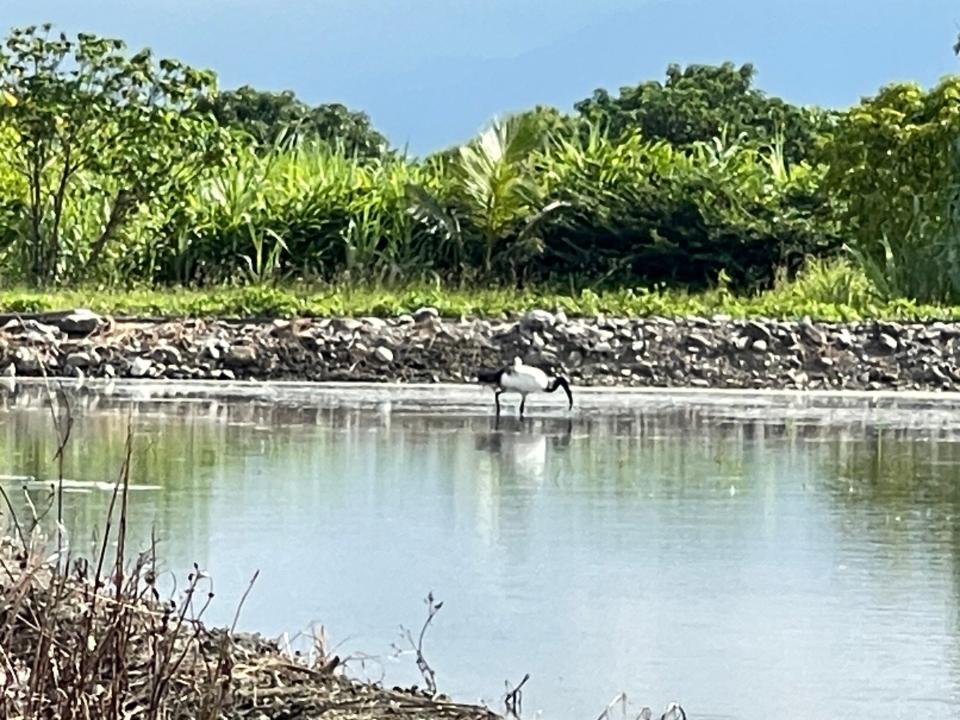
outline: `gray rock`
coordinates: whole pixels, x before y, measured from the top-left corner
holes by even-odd
[[[57,320],[55,324],[60,330],[70,336],[88,335],[98,330],[106,322],[101,316],[85,308],[80,308]]]
[[[881,334],[885,334],[895,339],[899,339],[902,335],[903,329],[899,324],[888,322],[878,322],[877,327]]]
[[[40,370],[41,366],[41,360],[37,350],[30,347],[18,347],[14,354],[14,361],[16,365],[16,369],[18,373],[27,372],[36,372]]]
[[[373,353],[374,358],[381,363],[388,364],[394,361],[394,354],[392,350],[385,346],[381,345],[376,348]]]
[[[552,326],[556,323],[556,319],[554,315],[546,310],[538,309],[534,309],[527,312],[522,319],[520,324],[524,329],[533,330],[543,330]]]
[[[23,337],[34,343],[44,343],[57,339],[61,334],[59,328],[53,325],[41,323],[33,319],[27,319],[22,321],[17,319],[11,319],[0,328],[1,331],[7,334]]]
[[[697,333],[692,333],[686,337],[686,343],[690,352],[696,352],[711,350],[711,342],[705,337]]]
[[[203,346],[203,353],[213,360],[218,360],[222,357],[221,344],[219,341],[213,340],[207,340]]]
[[[762,340],[765,342],[769,343],[772,339],[771,333],[765,325],[756,321],[748,321],[744,326],[742,330],[743,334],[753,341]]]
[[[944,339],[953,339],[960,338],[960,324],[953,323],[949,324],[938,322],[931,327],[939,329],[941,337]]]
[[[387,322],[380,317],[364,317],[360,319],[363,324],[363,327],[369,332],[377,332],[387,327]]]
[[[678,319],[601,317],[569,319],[539,309],[516,318],[443,320],[431,309],[420,309],[419,322],[412,316],[384,321],[377,318],[250,322],[242,325],[220,321],[169,321],[142,328],[131,326],[122,334],[98,336],[97,341],[67,337],[58,327],[33,320],[7,323],[0,334],[0,367],[35,375],[42,362],[48,375],[75,375],[78,368],[91,377],[123,376],[228,379],[255,374],[258,379],[387,379],[407,382],[462,381],[478,363],[489,364],[518,355],[552,367],[564,366],[574,383],[584,385],[642,385],[739,387],[874,388],[956,389],[960,380],[953,367],[960,356],[960,323],[909,324],[869,322],[834,325],[760,320],[741,322],[723,317]]]
[[[341,332],[353,333],[363,327],[363,323],[356,319],[352,318],[341,318],[333,321],[333,324],[336,329]]]
[[[304,348],[311,351],[319,351],[323,346],[322,338],[319,338],[313,330],[303,330],[296,335],[297,339]]]
[[[819,346],[826,344],[826,336],[821,330],[808,321],[804,321],[800,326],[801,335],[811,344]]]
[[[153,364],[149,358],[141,357],[135,357],[130,364],[129,373],[132,378],[142,378],[147,376],[151,369]]]
[[[879,344],[884,350],[892,352],[897,350],[899,345],[898,341],[893,337],[886,333],[881,333],[878,339]]]
[[[181,352],[176,348],[170,345],[163,344],[156,347],[149,353],[149,357],[153,360],[162,364],[172,365],[179,364],[182,360]]]
[[[87,368],[92,364],[93,360],[90,353],[83,351],[76,351],[68,354],[65,359],[66,366],[72,368]]]
[[[853,337],[847,328],[842,328],[836,335],[833,343],[842,349],[851,349],[854,345],[854,339]]]
[[[787,374],[788,379],[795,384],[800,387],[807,385],[809,380],[807,373],[799,370],[789,370]]]
[[[291,322],[288,320],[278,318],[273,320],[270,325],[270,334],[273,336],[279,336],[285,334],[291,328]]]
[[[434,307],[427,306],[417,309],[412,315],[413,319],[415,323],[422,323],[430,321],[439,317],[439,311]]]
[[[258,352],[256,347],[251,345],[232,345],[227,351],[224,357],[224,363],[229,366],[234,368],[247,367],[256,364],[258,360]]]

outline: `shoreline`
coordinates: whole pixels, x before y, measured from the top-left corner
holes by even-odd
[[[129,319],[104,317],[83,309],[0,319],[0,373],[5,377],[43,377],[167,380],[406,384],[475,383],[477,370],[507,364],[516,356],[564,375],[579,387],[687,391],[768,391],[929,393],[960,392],[960,322],[812,322],[714,317],[568,318],[561,313],[534,310],[508,320],[442,318],[434,308],[422,308],[414,313],[387,319],[373,317],[301,318],[290,320]]]
[[[225,627],[207,626],[202,620],[204,591],[199,574],[189,574],[181,603],[155,593],[155,555],[142,551],[137,559],[117,566],[109,561],[103,575],[91,565],[78,564],[73,572],[64,570],[75,557],[64,547],[66,565],[55,548],[35,546],[12,534],[0,534],[0,607],[15,608],[16,612],[0,612],[0,630],[10,641],[0,651],[8,673],[0,705],[3,717],[62,716],[81,708],[111,717],[120,717],[110,710],[118,706],[150,716],[242,720],[246,718],[329,717],[338,720],[369,720],[386,716],[410,720],[501,720],[502,716],[485,705],[454,700],[440,690],[433,692],[417,687],[394,687],[353,677],[340,657],[316,642],[313,657],[293,652],[278,640]]]

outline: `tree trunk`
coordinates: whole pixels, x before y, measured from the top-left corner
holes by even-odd
[[[131,208],[136,204],[131,195],[125,190],[119,191],[111,209],[110,214],[101,234],[93,244],[90,256],[84,270],[84,274],[88,274],[96,265],[106,245],[111,239]]]

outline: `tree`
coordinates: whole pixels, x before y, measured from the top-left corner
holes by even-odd
[[[889,297],[907,297],[926,302],[960,302],[960,76],[948,77],[926,92],[916,83],[891,84],[844,114],[823,154],[829,166],[824,183],[851,237],[851,249],[875,285]]]
[[[775,141],[781,133],[786,159],[791,162],[809,159],[815,150],[817,137],[823,130],[829,116],[816,110],[792,105],[778,98],[769,97],[752,86],[756,69],[747,63],[738,68],[729,62],[719,66],[693,65],[683,68],[673,63],[666,71],[666,82],[648,81],[632,87],[622,87],[617,98],[600,88],[592,96],[574,105],[582,117],[598,125],[613,138],[639,130],[644,138],[651,140],[662,139],[678,146],[685,146],[699,141],[708,142],[723,136],[734,139],[742,135],[748,144],[766,144]]]
[[[290,90],[277,93],[260,91],[246,85],[236,90],[222,92],[204,101],[203,107],[211,112],[221,125],[238,129],[248,133],[261,145],[269,145],[296,137],[307,139],[318,139],[340,148],[348,154],[366,158],[382,157],[388,150],[387,139],[374,129],[366,113],[351,111],[341,104],[323,104],[311,107],[301,101]]]
[[[560,116],[550,109],[538,108],[533,111],[515,114],[495,120],[476,137],[461,146],[436,153],[425,160],[425,168],[451,181],[445,184],[446,196],[440,197],[423,187],[411,186],[407,188],[410,211],[424,230],[439,240],[438,246],[447,245],[459,248],[455,255],[461,264],[466,254],[476,262],[484,275],[489,277],[495,269],[508,272],[512,280],[521,281],[526,262],[543,251],[543,244],[538,234],[544,222],[568,205],[563,202],[545,202],[531,165],[537,153],[546,149],[548,125],[552,125]]]
[[[49,24],[13,30],[0,53],[0,125],[16,133],[16,142],[2,145],[7,160],[27,181],[28,233],[23,249],[29,277],[38,284],[63,280],[65,254],[83,272],[91,270],[126,223],[141,207],[175,195],[202,171],[222,159],[226,151],[226,136],[212,119],[197,110],[198,101],[216,88],[214,75],[166,58],[155,64],[149,49],[127,57],[124,42],[80,33],[73,41],[64,34],[53,35]],[[69,247],[64,244],[64,219],[72,199],[93,194],[103,197],[104,214],[95,238],[73,238]]]

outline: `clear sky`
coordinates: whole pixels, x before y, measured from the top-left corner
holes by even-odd
[[[613,90],[648,79],[661,79],[668,63],[753,62],[757,67],[760,88],[795,102],[846,107],[891,81],[915,80],[929,86],[945,74],[960,71],[952,49],[960,23],[960,2],[948,0],[154,0],[0,0],[0,18],[7,27],[49,21],[70,32],[81,30],[120,37],[137,49],[143,46],[217,72],[224,89],[247,83],[263,89],[291,89],[308,102],[338,101],[367,112],[393,142],[420,154],[468,138],[494,115],[542,103],[567,108],[599,86]]]

